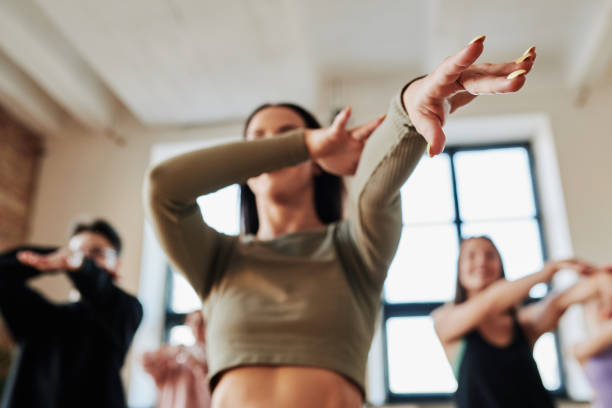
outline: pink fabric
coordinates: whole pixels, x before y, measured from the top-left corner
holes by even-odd
[[[207,375],[208,369],[204,344],[197,344],[191,347],[177,346],[164,346],[157,351],[145,354],[144,359],[145,370],[154,378],[158,391],[158,401],[157,408],[209,408],[211,404],[211,399],[208,386]]]

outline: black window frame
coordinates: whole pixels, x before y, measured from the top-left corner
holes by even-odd
[[[162,343],[168,343],[170,338],[170,332],[173,327],[184,325],[185,319],[188,313],[177,312],[172,309],[173,276],[174,272],[169,264],[166,264],[166,273],[165,296],[164,303],[165,301],[164,314],[164,324],[162,332]]]
[[[385,398],[385,403],[447,402],[453,399],[453,393],[395,393],[391,391],[389,379],[389,364],[387,322],[390,318],[405,317],[428,317],[432,311],[443,304],[443,302],[388,303],[383,294],[382,299],[382,327],[383,363]],[[542,258],[545,262],[548,258],[548,251],[545,239],[541,208],[538,191],[535,162],[531,144],[525,140],[516,142],[460,144],[445,147],[444,153],[449,155],[455,215],[453,220],[459,241],[461,243],[463,221],[460,214],[456,172],[454,159],[456,153],[470,151],[478,151],[511,148],[524,148],[527,153],[535,212],[533,218],[537,223],[542,253]],[[554,330],[554,335],[559,372],[560,388],[549,392],[557,398],[567,398],[566,379],[561,351],[561,347],[557,330]],[[525,301],[525,305],[541,299],[528,297]]]

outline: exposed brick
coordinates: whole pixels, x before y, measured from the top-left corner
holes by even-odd
[[[23,126],[5,111],[0,108],[0,250],[25,242],[28,229],[31,203],[35,187],[40,159],[43,151],[42,138]]]

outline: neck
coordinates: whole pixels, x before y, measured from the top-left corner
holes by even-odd
[[[289,199],[285,198],[279,200],[272,197],[257,197],[257,209],[259,221],[259,229],[257,233],[257,238],[261,240],[270,240],[282,235],[321,228],[325,226],[319,219],[316,213],[314,205],[314,192],[312,188]]]

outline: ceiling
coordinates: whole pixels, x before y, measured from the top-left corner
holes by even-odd
[[[493,0],[358,0],[235,0],[231,1],[169,0],[1,0],[0,5],[0,103],[45,132],[54,132],[71,122],[93,129],[110,129],[125,111],[146,127],[208,124],[242,117],[262,101],[293,100],[308,106],[315,104],[322,85],[339,78],[374,78],[405,73],[407,77],[430,70],[436,63],[480,34],[486,34],[486,60],[513,60],[532,44],[538,46],[537,74],[541,85],[581,89],[612,79],[612,0],[516,0],[512,2]]]

